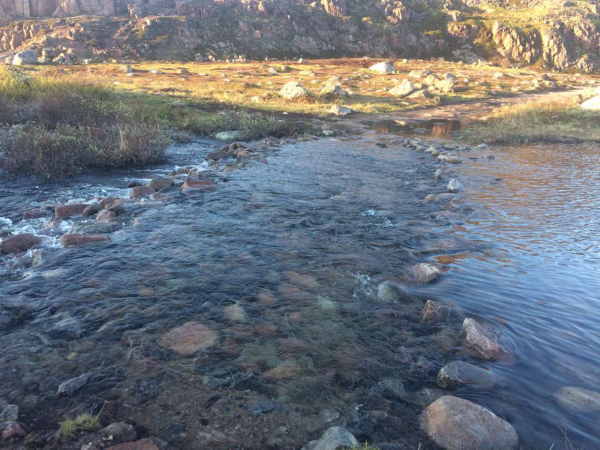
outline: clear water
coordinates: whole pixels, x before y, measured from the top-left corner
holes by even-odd
[[[435,182],[432,175],[438,165],[431,157],[403,148],[394,137],[371,134],[359,139],[315,141],[280,147],[267,154],[267,164],[255,163],[234,172],[216,174],[217,190],[188,198],[177,194],[171,203],[147,202],[133,209],[110,234],[110,244],[62,250],[56,242],[72,223],[21,222],[21,212],[34,206],[105,195],[126,195],[126,181],[166,174],[176,165],[201,164],[212,143],[199,143],[173,149],[168,164],[151,170],[92,174],[56,184],[36,186],[27,181],[0,180],[0,226],[8,230],[31,230],[45,236],[44,249],[20,260],[1,260],[0,290],[0,401],[20,404],[25,425],[43,435],[55,432],[59,420],[85,411],[102,412],[103,421],[132,421],[146,434],[163,438],[178,448],[299,448],[331,425],[344,424],[363,440],[424,449],[436,449],[419,430],[418,419],[425,402],[418,400],[423,388],[435,388],[437,371],[450,361],[467,358],[461,347],[460,327],[463,316],[476,316],[502,333],[516,363],[484,365],[507,378],[507,387],[484,392],[464,389],[453,393],[485,405],[515,425],[524,449],[563,448],[565,429],[574,447],[600,448],[597,417],[567,415],[554,404],[553,392],[565,384],[599,390],[598,263],[598,148],[594,146],[550,146],[465,153],[463,165],[450,167],[465,186],[464,195],[447,205],[421,202],[427,194],[443,192],[447,179]],[[404,276],[408,264],[429,260],[444,263],[446,270],[440,281],[426,287],[407,285],[412,297],[400,303],[377,302],[377,285],[384,280],[408,284]],[[219,333],[217,346],[191,357],[182,356],[157,345],[164,333],[193,320]],[[427,298],[455,304],[453,317],[441,327],[421,324],[420,309]],[[69,398],[55,396],[58,384],[88,371],[94,374],[89,384]],[[395,395],[380,388],[390,378],[404,387]]]

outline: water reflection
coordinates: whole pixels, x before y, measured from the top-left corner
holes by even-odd
[[[389,120],[375,121],[369,123],[370,128],[379,132],[386,133],[393,133],[403,135],[408,135],[418,133],[428,137],[441,138],[446,138],[450,137],[452,132],[461,130],[461,121],[452,119],[430,119],[432,120],[420,121],[406,124],[402,121]]]

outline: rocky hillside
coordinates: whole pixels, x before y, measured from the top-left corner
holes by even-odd
[[[600,68],[600,7],[597,0],[573,1],[539,0],[464,0],[323,0],[311,2],[307,0],[145,0],[128,3],[124,0],[0,0],[0,53],[7,58],[21,50],[34,49],[41,61],[66,62],[87,59],[215,59],[359,56],[386,57],[441,57],[468,62],[490,60],[506,65],[536,65],[563,70],[568,69],[590,72]]]

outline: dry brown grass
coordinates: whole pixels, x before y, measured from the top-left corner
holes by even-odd
[[[600,141],[600,112],[581,109],[575,99],[571,100],[546,101],[504,106],[496,111],[487,123],[476,125],[463,131],[462,136],[472,141],[502,144],[521,144],[541,142],[590,141]]]

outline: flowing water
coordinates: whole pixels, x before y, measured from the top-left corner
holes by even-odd
[[[172,149],[167,164],[150,170],[101,172],[54,184],[37,185],[26,181],[0,180],[0,230],[29,231],[45,237],[41,248],[19,259],[4,258],[0,280],[0,402],[20,405],[25,426],[45,440],[58,428],[57,422],[84,412],[100,413],[104,423],[119,420],[134,423],[142,434],[160,437],[176,448],[299,448],[331,425],[344,424],[360,439],[405,448],[437,449],[419,429],[419,414],[436,396],[436,374],[442,366],[459,358],[473,362],[462,350],[461,318],[474,316],[498,330],[516,362],[483,364],[508,380],[503,387],[488,391],[462,389],[453,393],[486,406],[516,426],[523,449],[564,448],[564,429],[575,446],[600,449],[597,415],[568,415],[554,403],[553,392],[565,385],[599,390],[598,263],[598,148],[594,146],[549,146],[513,149],[498,148],[462,153],[463,164],[449,168],[464,185],[464,193],[448,204],[422,202],[427,194],[444,192],[448,176],[439,182],[431,176],[440,165],[431,157],[403,147],[400,139],[373,133],[356,139],[311,141],[271,148],[266,163],[254,162],[233,172],[214,170],[215,191],[185,197],[173,189],[173,202],[138,202],[113,225],[101,229],[88,218],[57,223],[44,218],[21,222],[22,212],[35,206],[108,196],[127,196],[126,182],[164,175],[179,164],[207,168],[203,161],[213,144],[201,142]],[[214,338],[206,348],[188,357],[165,346],[164,335],[191,321]],[[108,234],[108,244],[62,249],[59,237],[73,226]],[[440,281],[424,286],[411,284],[406,267],[421,261],[437,262],[445,269]],[[428,298],[455,305],[451,318],[440,326],[421,323],[422,302]],[[393,304],[377,300],[378,285],[386,280],[404,284],[411,295]],[[70,395],[56,395],[60,383],[86,373],[92,374],[84,387]]]

